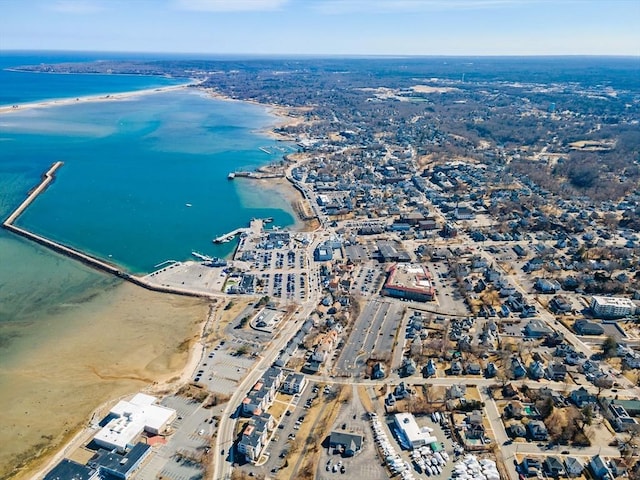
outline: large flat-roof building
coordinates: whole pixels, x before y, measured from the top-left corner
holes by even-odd
[[[603,318],[617,318],[635,314],[637,308],[635,304],[631,299],[618,297],[613,297],[593,296],[591,300],[590,307],[595,316]]]
[[[109,412],[110,421],[95,435],[94,440],[96,444],[109,450],[115,449],[119,452],[123,452],[128,448],[133,448],[135,438],[144,431],[153,434],[158,434],[165,430],[166,426],[176,418],[176,411],[156,404],[157,398],[141,393],[136,395],[129,401],[120,401]]]
[[[437,441],[437,438],[431,435],[431,429],[419,427],[413,415],[409,413],[396,413],[394,419],[396,429],[403,442],[410,448],[416,448],[421,446],[430,444]]]
[[[43,480],[98,480],[100,477],[98,470],[66,458],[62,460],[44,476]]]
[[[382,290],[382,294],[390,297],[401,298],[422,302],[432,301],[435,297],[435,290],[433,286],[432,277],[426,267],[418,264],[396,264],[389,268],[387,278]]]

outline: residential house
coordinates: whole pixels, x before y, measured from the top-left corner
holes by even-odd
[[[527,371],[523,364],[522,363],[518,358],[514,357],[511,362],[511,371],[513,378],[518,379],[522,378],[526,376]]]
[[[597,401],[596,397],[581,386],[580,388],[572,391],[570,395],[570,399],[578,408],[582,408],[587,405],[596,405]]]
[[[539,361],[534,361],[529,365],[528,372],[530,378],[534,380],[538,380],[544,378],[545,374],[545,369],[543,364]]]
[[[542,421],[536,420],[530,420],[526,427],[528,435],[532,440],[539,441],[546,441],[548,437],[548,432],[545,425]]]
[[[581,476],[584,469],[584,465],[576,458],[571,456],[565,458],[565,471],[567,476],[571,478]]]
[[[537,319],[531,319],[527,324],[524,329],[525,335],[531,338],[542,338],[552,333],[552,330],[548,327],[546,323],[541,320]]]
[[[592,473],[596,480],[613,480],[613,475],[608,466],[606,461],[598,454],[591,459],[589,463],[589,467]]]
[[[565,470],[563,464],[558,457],[554,456],[547,456],[542,463],[543,471],[547,476],[554,477],[559,477],[564,475]]]
[[[551,362],[547,368],[546,373],[547,378],[556,381],[564,381],[567,373],[567,370],[565,365],[561,363],[557,362]]]

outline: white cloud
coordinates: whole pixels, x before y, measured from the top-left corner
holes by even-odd
[[[101,2],[89,0],[59,0],[49,5],[49,9],[57,12],[69,14],[76,14],[81,15],[98,13],[106,10]]]
[[[182,10],[200,11],[223,12],[234,12],[263,11],[276,10],[287,4],[290,0],[176,0],[175,5]]]
[[[508,7],[538,3],[550,3],[550,0],[317,0],[313,5],[314,9],[322,13],[331,14],[340,14],[353,12],[376,13],[411,12],[453,10],[464,10]]]

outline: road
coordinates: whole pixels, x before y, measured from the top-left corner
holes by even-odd
[[[310,297],[301,311],[281,328],[276,336],[265,350],[261,358],[253,369],[248,374],[238,386],[229,400],[221,417],[215,442],[214,453],[217,459],[213,463],[212,474],[211,478],[215,480],[222,479],[230,479],[234,461],[233,454],[234,433],[236,421],[232,416],[242,400],[250,389],[276,359],[279,353],[298,330],[304,321],[310,314],[317,304],[318,300],[316,291],[312,291]]]

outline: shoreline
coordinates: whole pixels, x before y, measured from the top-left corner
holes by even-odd
[[[186,354],[186,358],[181,368],[174,369],[170,372],[142,379],[147,381],[146,385],[138,389],[162,397],[188,380],[197,366],[204,351],[205,332],[215,315],[216,309],[215,300],[200,300],[206,302],[210,308],[204,319],[200,321],[194,319],[197,325],[186,338],[182,344],[171,350],[172,355]],[[90,432],[87,428],[99,413],[122,398],[136,392],[132,391],[124,395],[108,396],[100,402],[98,406],[91,409],[91,413],[79,421],[73,430],[59,433],[64,434],[59,444],[46,451],[41,451],[26,462],[16,478],[40,478],[62,458],[82,443]],[[191,83],[112,94],[104,94],[73,98],[67,98],[21,104],[17,109],[12,106],[0,106],[0,115],[32,109],[87,103],[94,103],[113,100],[120,101],[145,95],[185,89],[195,84]],[[297,202],[304,201],[304,197],[287,176],[279,179],[252,179],[251,181],[279,193],[288,205],[294,217],[294,223],[290,228],[296,231],[303,231],[309,227],[310,221],[302,218],[298,213]],[[274,129],[292,122],[297,123],[303,121],[292,114],[292,110],[276,105],[263,104],[258,102],[229,98],[206,89],[197,89],[215,100],[233,101],[251,103],[267,109],[275,118],[276,122],[259,132],[277,140],[296,142],[288,136],[276,133]],[[298,164],[301,160],[290,162],[289,167]],[[184,342],[189,343],[184,350]]]
[[[186,83],[184,84],[130,91],[112,94],[107,93],[103,94],[77,97],[68,97],[24,103],[12,105],[0,105],[0,115],[4,115],[16,112],[33,109],[54,107],[85,103],[94,103],[110,101],[120,101],[152,94],[185,89],[195,84],[192,83]]]

